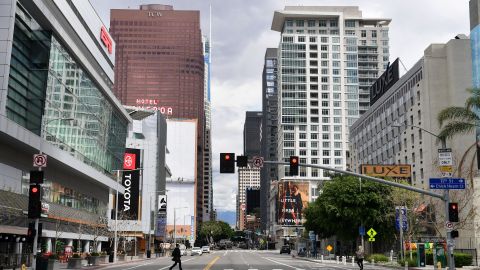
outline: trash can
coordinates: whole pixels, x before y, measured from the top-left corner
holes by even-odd
[[[433,257],[434,255],[434,263],[436,268],[437,266],[438,262],[439,263],[441,264],[441,268],[445,268],[447,263],[444,245],[441,243],[436,243],[434,248],[434,252]]]
[[[151,250],[147,250],[147,258],[151,258]]]
[[[112,252],[110,252],[109,257],[109,263],[113,263],[114,261],[114,253]]]

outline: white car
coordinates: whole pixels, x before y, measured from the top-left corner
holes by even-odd
[[[210,253],[210,247],[208,246],[202,246],[202,253]]]
[[[202,248],[198,247],[193,247],[191,251],[191,256],[198,255],[202,255],[203,251],[202,253]]]

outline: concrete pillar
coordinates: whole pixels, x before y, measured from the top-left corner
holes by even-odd
[[[96,252],[100,253],[102,248],[102,242],[100,241],[97,242]]]
[[[87,239],[84,243],[83,251],[89,253],[90,251],[90,241],[88,240]]]
[[[50,238],[45,238],[46,248],[46,252],[52,252],[52,239]]]
[[[72,239],[67,239],[67,246],[72,246],[73,248],[73,244],[74,242],[73,241],[75,240]]]

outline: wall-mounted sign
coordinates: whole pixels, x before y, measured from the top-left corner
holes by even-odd
[[[161,17],[162,15],[162,13],[160,12],[153,12],[149,11],[148,13],[148,17]]]
[[[159,214],[168,212],[167,211],[167,196],[165,195],[159,195],[158,198],[158,212]]]
[[[113,50],[113,43],[112,39],[109,34],[107,30],[103,25],[101,28],[101,33],[100,37],[102,42],[107,49],[109,54],[112,54]]]
[[[398,63],[399,59],[397,58],[392,65],[389,64],[384,72],[370,88],[370,105],[372,105],[391,87],[399,80],[399,70]]]
[[[362,174],[375,177],[381,177],[404,178],[411,178],[411,165],[370,165],[365,164],[361,165],[361,170]]]
[[[124,158],[124,163],[123,167],[125,171],[123,171],[122,184],[126,190],[120,199],[120,204],[122,212],[122,216],[121,219],[126,220],[138,220],[139,200],[139,192],[140,170],[134,170],[140,168],[140,149],[136,149],[126,148]]]
[[[162,114],[172,115],[173,113],[173,108],[171,107],[159,105],[159,100],[153,99],[137,99],[136,102],[136,106],[134,106],[138,109],[155,111],[159,111]]]

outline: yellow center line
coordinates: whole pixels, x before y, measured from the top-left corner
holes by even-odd
[[[215,263],[218,259],[220,259],[219,255],[218,257],[217,255],[213,260],[209,262],[209,264],[202,270],[209,270]]]

